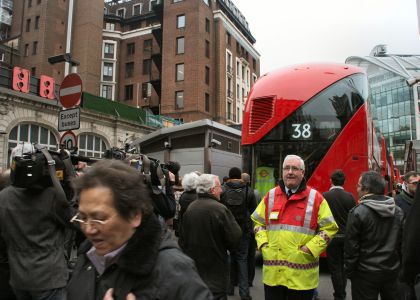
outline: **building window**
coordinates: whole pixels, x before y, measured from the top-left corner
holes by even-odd
[[[210,97],[208,93],[205,93],[205,111],[208,112],[209,112],[210,108]]]
[[[253,80],[253,84],[257,81],[257,77],[254,73],[252,76]]]
[[[152,63],[151,59],[147,59],[143,60],[143,75],[150,75],[151,73],[151,63]]]
[[[22,142],[37,143],[43,146],[45,146],[49,149],[53,150],[57,150],[57,140],[52,131],[44,127],[39,126],[34,124],[19,124],[13,128],[10,132],[8,142],[8,146],[10,150],[11,150],[18,145],[18,143]],[[8,160],[10,162],[10,156]]]
[[[115,24],[113,23],[106,23],[105,29],[107,30],[114,31],[115,29]]]
[[[31,23],[31,19],[27,19],[26,22],[26,32],[29,32],[30,30]]]
[[[127,64],[126,62],[125,73],[125,77],[128,78],[132,77],[133,76],[134,68],[134,62],[128,62]]]
[[[149,0],[149,11],[152,11],[153,9],[153,8],[154,3],[158,3],[157,4],[161,1],[159,0],[155,1],[157,0]]]
[[[113,59],[114,57],[114,46],[116,46],[112,43],[105,43],[104,46],[104,58],[109,58]]]
[[[28,0],[28,8],[32,7],[32,0]]]
[[[37,3],[38,5],[41,4],[41,0],[37,0]]]
[[[252,59],[253,63],[253,69],[256,70],[257,63],[255,58]]]
[[[133,16],[135,15],[139,15],[141,14],[141,10],[142,6],[141,4],[135,4],[134,6],[133,4],[133,8],[132,12]]]
[[[37,31],[39,28],[39,24],[40,16],[36,16],[35,19],[34,29],[35,28]]]
[[[227,71],[229,74],[233,74],[232,67],[232,54],[229,52],[227,52],[226,60],[228,61],[226,61],[227,65]]]
[[[152,87],[152,85],[148,82],[144,83],[142,83],[142,95],[143,99],[146,98],[147,98],[151,97]]]
[[[177,18],[177,28],[184,28],[185,26],[185,15],[178,15]]]
[[[82,156],[100,158],[102,158],[106,149],[106,147],[105,143],[100,137],[92,135],[93,134],[80,134],[78,138],[78,154]]]
[[[124,100],[132,100],[133,98],[133,86],[132,84],[130,85],[126,85],[125,88]]]
[[[152,39],[146,39],[145,41],[144,39],[143,46],[143,51],[146,52],[152,52]]]
[[[173,3],[182,2],[184,0],[173,0]]]
[[[24,52],[24,56],[27,57],[29,54],[29,44],[25,44]]]
[[[109,99],[112,99],[112,86],[110,85],[102,85],[101,92],[101,97]]]
[[[113,77],[113,63],[108,62],[104,62],[103,69],[103,80],[106,81],[112,81]]]
[[[125,8],[121,8],[117,10],[117,16],[120,16],[118,17],[124,18],[125,16]]]
[[[180,37],[176,39],[176,54],[184,54],[185,48],[184,50],[185,43],[185,39],[184,37]]]
[[[133,55],[135,52],[135,43],[128,43],[127,46],[127,55]]]
[[[33,43],[32,55],[36,55],[37,53],[37,49],[38,43],[39,42],[35,41]]]
[[[210,21],[207,17],[205,20],[205,29],[207,33],[210,33]]]
[[[227,119],[229,120],[233,120],[232,108],[232,104],[231,102],[227,102]]]
[[[207,66],[205,66],[205,83],[208,84],[210,83],[210,68]]]
[[[176,64],[176,81],[183,81],[184,79],[184,63],[179,63],[181,64]]]
[[[184,106],[184,91],[176,91],[175,94],[175,108],[178,109],[182,109]]]
[[[227,32],[226,35],[226,44],[230,46],[231,44],[231,34]]]
[[[35,77],[36,75],[36,67],[32,67],[31,70],[31,76]]]
[[[210,58],[210,42],[206,40],[205,43],[205,56],[208,58]]]

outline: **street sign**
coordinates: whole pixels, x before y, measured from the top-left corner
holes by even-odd
[[[60,145],[64,145],[65,149],[72,150],[76,147],[77,147],[77,142],[76,135],[71,131],[67,131],[61,136],[60,141]]]
[[[72,109],[63,110],[59,112],[58,123],[58,131],[64,131],[68,130],[79,129],[80,127],[80,109],[81,108],[77,107]]]
[[[75,73],[73,73],[66,76],[63,81],[60,87],[59,94],[59,99],[62,106],[66,108],[70,108],[74,106],[79,105],[82,93],[82,81],[79,75]]]

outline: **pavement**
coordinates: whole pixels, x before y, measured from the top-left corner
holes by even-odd
[[[321,259],[320,274],[320,279],[318,289],[319,296],[318,297],[319,300],[334,300],[333,294],[333,290],[330,276],[326,262],[324,258]],[[250,287],[250,292],[253,300],[264,300],[264,290],[262,282],[262,269],[259,265],[256,268],[256,273],[253,285],[253,287]],[[235,295],[227,297],[230,300],[240,300],[239,292],[237,287],[235,287]],[[351,300],[351,285],[348,279],[347,290],[347,300]]]

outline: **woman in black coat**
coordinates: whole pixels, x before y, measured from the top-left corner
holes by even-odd
[[[168,232],[163,232],[159,221],[153,213],[149,192],[143,181],[139,172],[120,161],[114,160],[104,160],[97,163],[82,176],[76,179],[74,183],[76,196],[79,200],[79,213],[73,217],[72,221],[79,223],[88,240],[80,246],[77,264],[67,288],[67,300],[102,300],[107,292],[108,297],[112,288],[112,298],[116,300],[125,299],[129,295],[138,299],[158,299],[162,300],[191,299],[212,299],[212,295],[197,273],[194,263],[191,259],[182,253]]]

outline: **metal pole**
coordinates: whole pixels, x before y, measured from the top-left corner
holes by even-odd
[[[69,8],[67,24],[67,28],[66,47],[66,53],[71,53],[71,46],[72,32],[73,20],[74,4],[74,0],[70,0],[69,3]],[[69,62],[66,62],[65,65],[65,75],[66,77],[69,73],[69,71],[71,66]],[[75,73],[78,71],[76,70],[77,71],[73,73]]]
[[[413,139],[412,132],[412,119],[411,112],[409,116],[409,121],[410,135],[410,141],[414,140]]]

